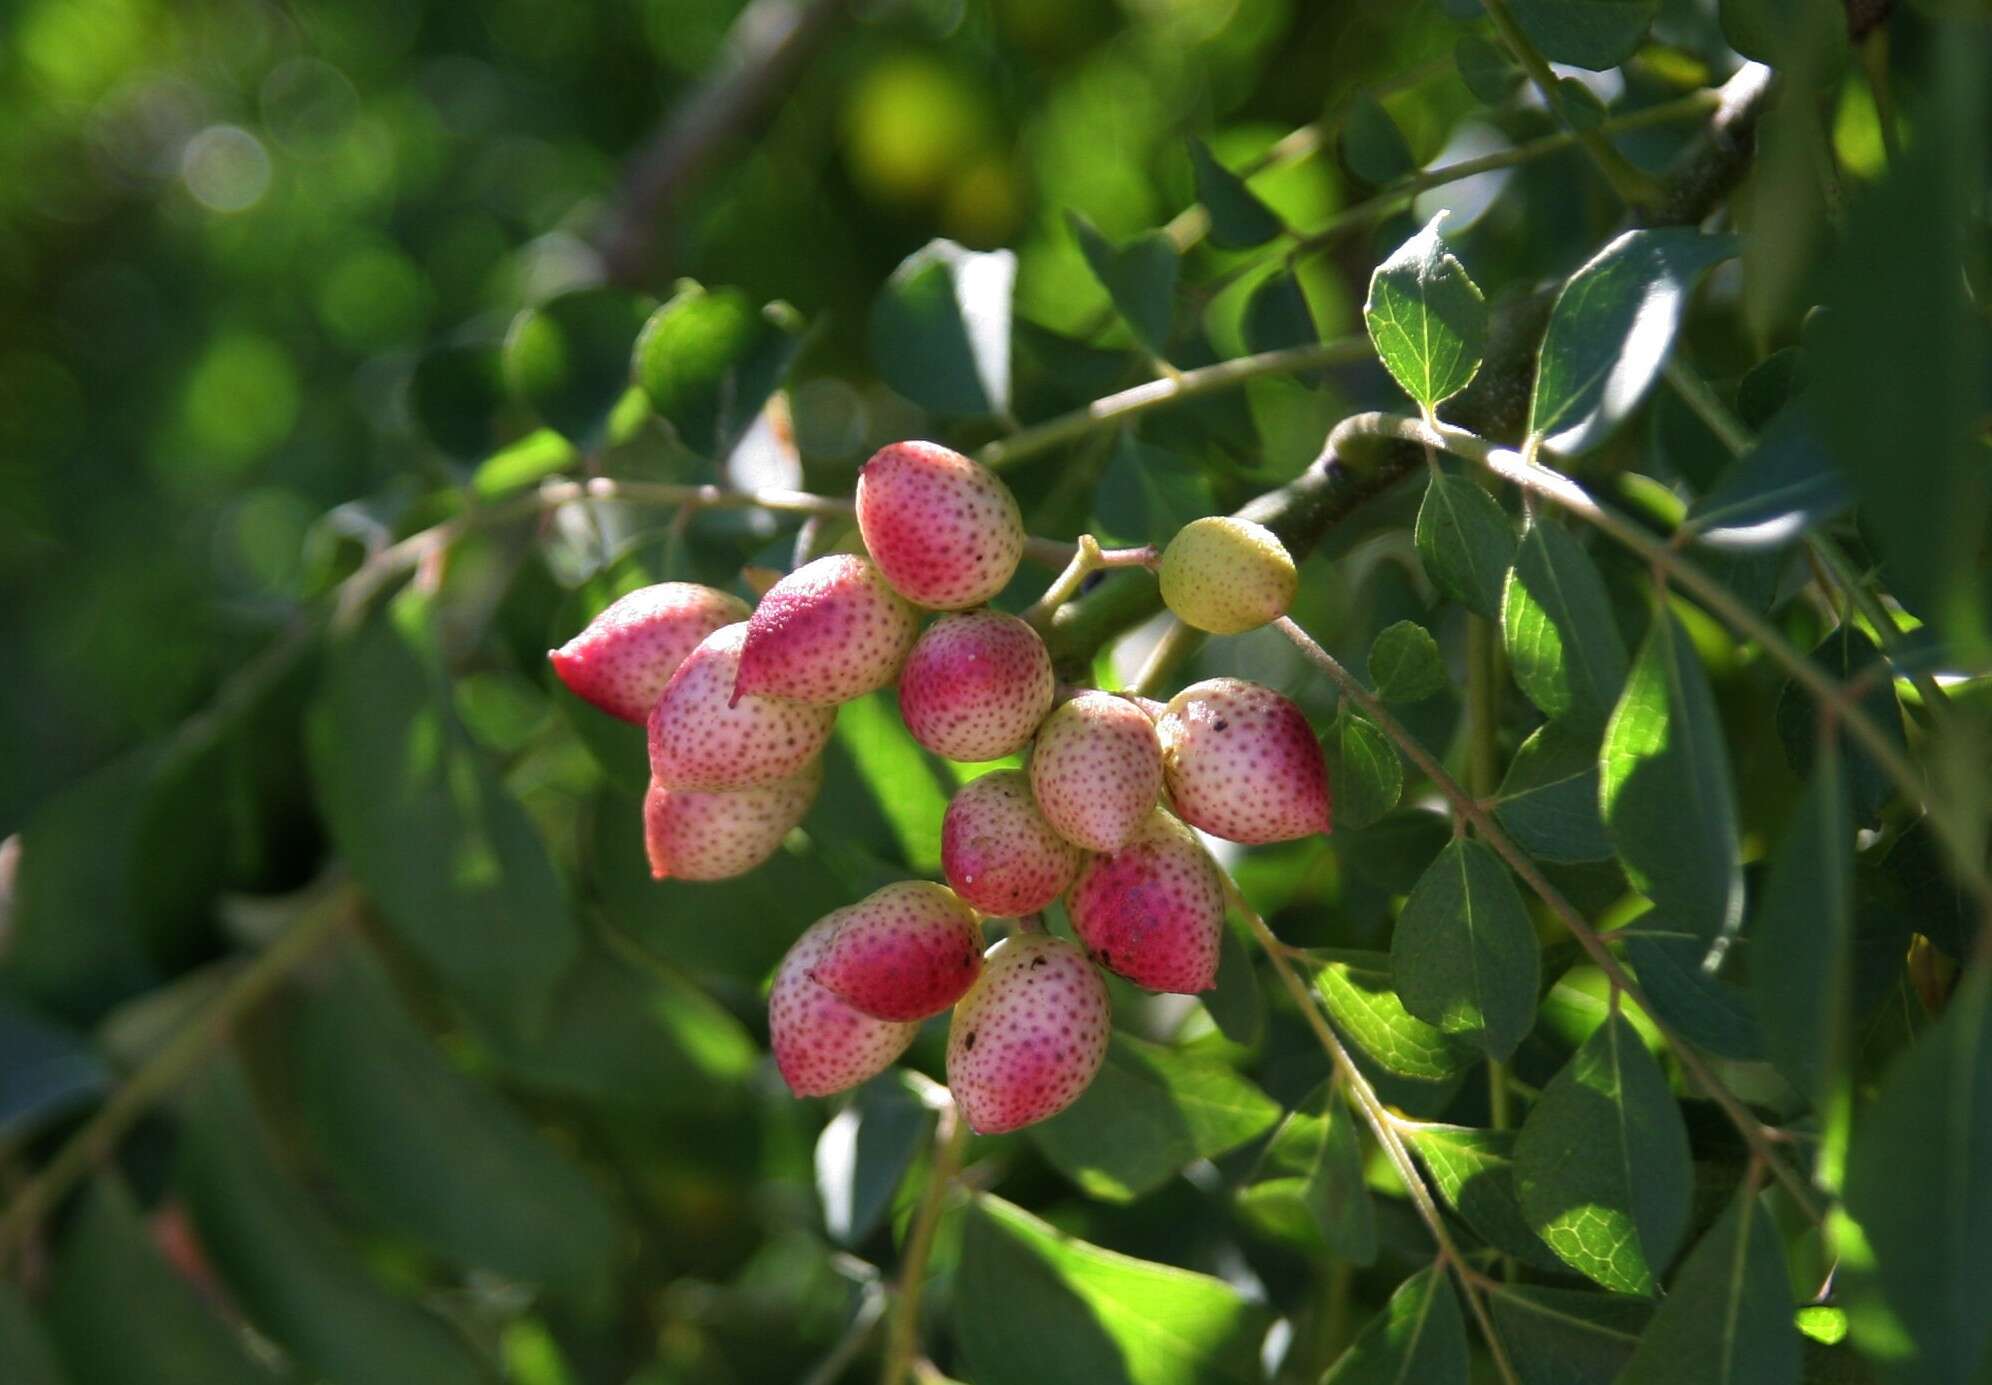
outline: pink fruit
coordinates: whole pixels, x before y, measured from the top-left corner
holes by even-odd
[[[1054,831],[1037,807],[1027,777],[1022,771],[1004,770],[984,775],[956,791],[943,819],[941,852],[944,872],[955,892],[983,913],[998,917],[1021,917],[1045,908],[1068,887],[1079,867],[1082,852]]]
[[[1136,703],[1124,697],[1088,690],[1056,709],[1040,728],[1030,760],[1031,783],[1041,813],[1066,840],[1093,851],[1112,851],[1123,845],[1154,809],[1163,784],[1161,752],[1153,721]]]
[[[980,924],[974,910],[943,885],[909,880],[885,886],[853,905],[835,911],[826,918],[838,921],[830,943],[811,973],[815,979],[851,1005],[874,1018],[917,1022],[949,1008],[965,993],[980,972],[983,946]]]
[[[800,1097],[826,1095],[855,1086],[889,1067],[911,1044],[919,1025],[881,1020],[862,1014],[812,978],[810,973],[822,959],[838,924],[834,913],[807,929],[787,953],[777,970],[768,998],[771,1046],[778,1068],[793,1092]]]
[[[795,777],[762,787],[733,790],[666,789],[653,780],[643,802],[646,850],[654,879],[717,880],[744,874],[768,859],[811,807],[822,782],[821,761],[814,761]]]
[[[995,1134],[1020,1128],[1054,1116],[1078,1098],[1095,1077],[1103,1061],[1111,1034],[1108,989],[1098,972],[1072,943],[1038,932],[1008,937],[988,950],[981,978],[956,1007],[951,1024],[946,1060],[948,1083],[964,1117],[976,1133]]]
[[[861,556],[841,554],[818,558],[780,580],[767,592],[749,620],[734,695],[776,697],[822,706],[834,706],[892,683],[918,632],[918,612],[888,585],[872,562]]]
[[[1025,537],[1018,507],[1008,488],[992,472],[959,453],[934,443],[913,441],[892,444],[878,451],[861,469],[856,491],[856,513],[866,548],[894,588],[917,605],[942,610],[964,609],[987,602],[1005,587],[1022,557]]]
[[[677,667],[704,638],[722,626],[748,618],[749,606],[735,596],[696,583],[668,582],[629,592],[604,609],[575,637],[548,655],[557,675],[573,693],[611,715],[641,726]]]
[[[1193,684],[1171,699],[1157,723],[1168,790],[1177,812],[1187,822],[1218,837],[1242,843],[1259,844],[1298,839],[1331,830],[1331,792],[1323,753],[1303,713],[1292,701],[1263,686],[1233,678],[1216,678]]]
[[[1215,983],[1225,912],[1225,896],[1218,870],[1191,831],[1159,808],[1123,848],[1091,858],[1082,866],[1066,900],[1075,935],[1096,961],[1139,985],[1156,991],[1192,994],[1210,989]]]
[[[670,789],[723,789],[759,787],[798,775],[821,751],[833,726],[835,709],[760,697],[733,698],[741,650],[749,626],[741,621],[711,633],[685,660],[658,699],[649,716],[649,754],[653,778]]]
[[[1052,707],[1054,679],[1050,657],[1039,634],[1018,617],[986,609],[944,616],[931,625],[914,645],[900,677],[899,704],[906,727],[923,746],[951,760],[973,762],[997,759],[1023,748]]]

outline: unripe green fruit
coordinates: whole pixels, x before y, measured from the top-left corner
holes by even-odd
[[[1298,576],[1292,559],[1275,533],[1257,523],[1233,517],[1205,517],[1181,528],[1165,549],[1159,564],[1160,591],[1170,611],[1187,624],[1211,634],[1237,634],[1257,628],[1286,613],[1297,588]]]

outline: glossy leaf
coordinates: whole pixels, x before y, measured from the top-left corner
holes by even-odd
[[[1354,1115],[1332,1081],[1323,1083],[1287,1115],[1262,1155],[1252,1180],[1239,1194],[1242,1210],[1263,1221],[1275,1221],[1283,1207],[1296,1206],[1310,1221],[1323,1247],[1334,1255],[1362,1266],[1374,1262],[1378,1248],[1375,1212],[1363,1175],[1363,1164]]]
[[[1852,499],[1844,478],[1834,465],[1807,410],[1795,408],[1782,412],[1750,451],[1736,461],[1707,493],[1689,507],[1688,522],[1700,544],[1725,551],[1748,552],[1777,548],[1789,543],[1846,508]]]
[[[1500,619],[1505,578],[1516,557],[1517,541],[1514,526],[1493,496],[1472,481],[1434,469],[1415,522],[1414,539],[1425,571],[1439,591],[1487,619]]]
[[[1491,1316],[1521,1385],[1609,1385],[1629,1360],[1653,1311],[1651,1304],[1638,1298],[1578,1290],[1500,1285],[1487,1295]]]
[[[1514,1132],[1435,1124],[1422,1124],[1406,1128],[1405,1140],[1431,1175],[1433,1190],[1488,1245],[1539,1268],[1562,1270],[1562,1264],[1526,1224],[1513,1183]]]
[[[1112,245],[1090,221],[1076,211],[1068,210],[1065,217],[1086,261],[1139,343],[1153,354],[1164,355],[1171,333],[1180,254],[1162,231],[1148,231],[1119,246]]]
[[[1261,1378],[1258,1354],[1267,1314],[1220,1280],[1174,1267],[1142,1261],[1074,1239],[1008,1202],[983,1193],[974,1197],[965,1214],[955,1298],[955,1333],[975,1385],[1256,1385]]]
[[[509,389],[547,424],[585,450],[599,445],[605,438],[610,416],[631,386],[631,351],[654,305],[652,300],[611,288],[586,288],[566,293],[520,313],[512,323],[503,345],[503,370]]]
[[[1396,988],[1408,1011],[1444,1033],[1473,1042],[1496,1060],[1507,1060],[1534,1025],[1540,978],[1540,949],[1533,925],[1505,865],[1485,844],[1462,838],[1451,843],[1431,865],[1409,897],[1396,923],[1391,954]]]
[[[1601,1025],[1549,1083],[1523,1123],[1515,1145],[1515,1182],[1527,1224],[1572,1268],[1615,1292],[1651,1296],[1686,1227],[1692,1179],[1686,1130],[1665,1078],[1628,1021],[1614,1014]]]
[[[1736,253],[1735,237],[1704,235],[1690,229],[1664,228],[1625,232],[1574,273],[1557,295],[1541,351],[1527,431],[1543,439],[1550,449],[1565,456],[1581,453],[1601,442],[1640,402],[1664,365],[1690,291],[1702,271]],[[1649,9],[1600,0],[1542,0],[1550,7],[1590,11]]]
[[[1403,1281],[1386,1304],[1322,1379],[1322,1385],[1463,1385],[1468,1381],[1469,1354],[1463,1319],[1445,1267],[1434,1264]]]
[[[1193,138],[1188,143],[1198,201],[1203,205],[1209,216],[1209,240],[1219,248],[1237,250],[1258,246],[1280,234],[1284,228],[1280,218],[1247,187],[1244,180],[1217,162],[1205,142]]]
[[[1482,294],[1438,235],[1443,211],[1379,265],[1372,275],[1364,311],[1369,334],[1383,364],[1402,388],[1427,412],[1468,385],[1480,366],[1486,343],[1487,311]]]
[[[1638,935],[1625,938],[1624,948],[1652,1010],[1686,1040],[1716,1055],[1738,1061],[1760,1061],[1765,1055],[1764,1033],[1752,1009],[1750,995],[1723,975],[1711,975],[1702,964],[1709,949],[1704,939],[1681,932],[1666,936],[1646,936],[1668,928],[1656,912],[1641,916],[1629,928]],[[1751,939],[1752,956],[1766,956],[1762,938],[1753,932]]]
[[[1376,822],[1395,807],[1403,789],[1404,769],[1398,750],[1385,733],[1372,722],[1345,704],[1339,711],[1327,738],[1327,756],[1335,825],[1344,831],[1360,829]]]
[[[1265,1132],[1280,1116],[1280,1107],[1228,1064],[1116,1033],[1101,1071],[1077,1102],[1056,1117],[1031,1128],[1031,1137],[1050,1161],[1086,1192],[1107,1201],[1125,1202],[1159,1188],[1194,1159],[1217,1156]]]
[[[1800,1375],[1800,1341],[1793,1323],[1792,1296],[1777,1229],[1756,1197],[1733,1202],[1687,1257],[1668,1294],[1645,1331],[1629,1364],[1616,1379],[1617,1385],[1797,1385]]]
[[[901,394],[935,413],[960,416],[1004,415],[1010,410],[1012,297],[1017,261],[1012,251],[974,252],[946,239],[935,239],[900,263],[872,307],[869,342],[871,356],[886,381]]]
[[[1387,1072],[1423,1081],[1442,1081],[1459,1072],[1473,1060],[1469,1047],[1406,1011],[1394,987],[1389,954],[1345,951],[1328,960],[1316,973],[1315,984],[1336,1027]]]
[[[1364,181],[1379,186],[1393,182],[1411,171],[1415,164],[1403,134],[1383,106],[1369,92],[1357,92],[1348,99],[1344,112],[1341,136],[1343,157],[1351,172]]]
[[[1545,715],[1587,727],[1601,725],[1610,713],[1626,677],[1627,655],[1603,582],[1588,554],[1568,532],[1553,522],[1538,518],[1522,538],[1504,588],[1502,607],[1503,640],[1515,682]]]
[[[816,1187],[827,1233],[840,1244],[852,1247],[872,1235],[891,1207],[894,1197],[921,1150],[932,1140],[935,1113],[891,1071],[859,1087],[852,1101],[825,1125],[815,1144],[814,1161]]]
[[[1510,0],[1514,18],[1533,45],[1549,60],[1598,71],[1622,64],[1636,52],[1660,8],[1659,0]]]
[[[1670,612],[1658,611],[1607,729],[1601,754],[1600,806],[1613,845],[1633,884],[1661,909],[1671,924],[1710,941],[1733,935],[1742,918],[1743,886],[1736,807],[1722,723],[1704,671],[1691,643]]]
[[[686,447],[706,458],[723,459],[755,422],[770,395],[781,385],[804,340],[800,316],[785,303],[759,307],[742,291],[730,288],[708,289],[688,279],[679,283],[673,296],[650,315],[633,346],[632,367],[635,383]]]
[[[1368,660],[1369,672],[1379,697],[1392,702],[1417,702],[1444,689],[1447,683],[1446,670],[1435,641],[1429,632],[1415,622],[1406,620],[1394,623],[1380,632],[1372,644]]]
[[[485,1374],[444,1323],[379,1284],[321,1213],[279,1167],[259,1125],[241,1068],[227,1061],[204,1072],[186,1098],[178,1165],[178,1185],[192,1210],[202,1245],[248,1315],[312,1374],[375,1385],[481,1385]]]
[[[1613,849],[1599,814],[1598,777],[1599,733],[1567,722],[1552,721],[1536,729],[1518,747],[1495,797],[1494,812],[1502,828],[1525,850],[1540,860],[1562,863],[1583,863],[1610,859]]]

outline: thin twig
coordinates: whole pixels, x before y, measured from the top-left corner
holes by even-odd
[[[942,1208],[959,1172],[969,1133],[968,1124],[951,1101],[938,1111],[933,1159],[904,1251],[899,1283],[887,1323],[887,1345],[880,1377],[881,1385],[903,1385],[919,1352],[919,1314],[927,1266]]]

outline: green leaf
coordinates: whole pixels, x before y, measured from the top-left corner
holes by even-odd
[[[1383,953],[1342,951],[1317,971],[1314,982],[1336,1027],[1384,1069],[1397,1075],[1424,1081],[1443,1081],[1473,1062],[1470,1048],[1407,1012],[1393,985],[1390,956]]]
[[[0,1379],[12,1385],[63,1385],[66,1379],[25,1302],[11,1286],[0,1284]]]
[[[1488,1245],[1539,1268],[1560,1271],[1563,1266],[1524,1221],[1513,1181],[1514,1132],[1435,1124],[1419,1124],[1406,1127],[1405,1138],[1431,1175],[1434,1188],[1445,1203]]]
[[[1839,754],[1821,755],[1786,833],[1774,854],[1751,928],[1751,997],[1772,1061],[1797,1089],[1818,1103],[1828,1095],[1831,1079],[1845,1057],[1850,1019],[1853,928],[1853,827]]]
[[[1108,242],[1093,224],[1078,212],[1067,209],[1066,220],[1094,276],[1107,291],[1112,303],[1139,343],[1154,355],[1165,355],[1171,332],[1180,255],[1165,232],[1150,230],[1117,247]]]
[[[1237,926],[1228,924],[1222,933],[1216,986],[1198,998],[1222,1034],[1234,1043],[1249,1046],[1257,1044],[1265,1034],[1266,1004],[1263,988],[1255,966],[1255,953],[1247,947]]]
[[[49,1334],[72,1385],[257,1385],[280,1378],[249,1360],[233,1332],[161,1258],[127,1189],[114,1175],[102,1175],[84,1191],[59,1243],[43,1313]]]
[[[634,379],[657,414],[669,423],[684,446],[706,458],[723,459],[755,422],[770,395],[782,384],[804,340],[804,325],[795,310],[780,302],[757,308],[743,291],[727,288],[709,290],[692,281],[680,281],[672,298],[651,313],[634,343],[631,364]]]
[[[1970,969],[1938,1021],[1895,1062],[1855,1130],[1848,1160],[1845,1201],[1873,1250],[1881,1292],[1908,1331],[1915,1355],[1896,1363],[1898,1379],[1928,1385],[1978,1385],[1992,1344],[1992,1316],[1985,1313],[1984,1286],[1992,1281],[1992,1182],[1984,1174],[1992,1165],[1992,984],[1981,969]]]
[[[1251,1183],[1239,1191],[1241,1207],[1263,1223],[1276,1225],[1284,1208],[1295,1207],[1310,1223],[1327,1251],[1360,1266],[1373,1263],[1378,1249],[1375,1212],[1365,1181],[1355,1118],[1332,1082],[1324,1082],[1296,1107],[1281,1124],[1260,1159]]]
[[[336,1230],[277,1166],[257,1119],[240,1066],[230,1059],[207,1069],[186,1097],[178,1166],[178,1184],[194,1215],[202,1245],[249,1316],[312,1374],[339,1381],[365,1381],[372,1385],[481,1385],[486,1376],[449,1329],[413,1304],[389,1293],[343,1243]]]
[[[1495,499],[1474,482],[1434,468],[1416,519],[1414,537],[1425,572],[1442,593],[1489,620],[1500,618],[1504,582],[1518,549],[1514,526]]]
[[[1843,687],[1861,680],[1868,685],[1858,704],[1901,753],[1909,753],[1900,708],[1883,653],[1859,627],[1845,621],[1810,652],[1811,659]],[[1788,763],[1800,778],[1811,777],[1818,746],[1819,707],[1812,694],[1795,680],[1787,680],[1780,693],[1775,718]],[[1894,784],[1861,743],[1847,745],[1843,760],[1848,795],[1855,822],[1863,826],[1880,827],[1884,809],[1896,793]]]
[[[1556,88],[1565,116],[1571,129],[1577,131],[1596,129],[1606,117],[1606,109],[1599,97],[1585,83],[1574,77],[1565,76],[1558,79]]]
[[[1411,171],[1415,163],[1402,132],[1375,97],[1366,91],[1359,91],[1347,99],[1341,134],[1343,157],[1351,172],[1364,181],[1379,186],[1393,182]]]
[[[1532,44],[1550,61],[1596,70],[1606,70],[1626,61],[1637,51],[1660,7],[1659,0],[1510,0],[1514,18]]]
[[[13,1145],[93,1103],[112,1086],[111,1071],[83,1036],[47,1022],[0,996],[0,1145]]]
[[[1629,878],[1675,924],[1709,940],[1732,936],[1740,923],[1744,899],[1737,816],[1722,723],[1698,655],[1672,615],[1663,608],[1656,615],[1607,729],[1601,754],[1600,801],[1602,817]]]
[[[1576,455],[1598,444],[1639,404],[1664,364],[1693,284],[1703,270],[1737,253],[1737,239],[1678,228],[1631,230],[1612,241],[1564,284],[1554,303],[1541,352],[1527,430],[1558,454]],[[1590,0],[1550,0],[1555,5],[1588,10],[1635,8]]]
[[[1792,1296],[1777,1229],[1756,1197],[1747,1195],[1735,1201],[1688,1255],[1667,1297],[1662,1302],[1616,1385],[1799,1385],[1801,1340],[1793,1324]]]
[[[849,755],[895,831],[904,861],[916,873],[939,874],[941,823],[954,786],[906,729],[890,690],[854,700],[842,706],[833,734],[834,743]]]
[[[1197,196],[1209,215],[1209,240],[1218,247],[1231,250],[1249,249],[1271,240],[1285,229],[1281,219],[1246,186],[1244,180],[1219,164],[1204,141],[1193,138],[1188,142]]]
[[[1836,70],[1845,58],[1848,45],[1846,11],[1832,0],[1719,0],[1719,18],[1724,39],[1739,55],[1786,70],[1798,65],[1811,75],[1822,61],[1829,70]]]
[[[1423,627],[1409,620],[1396,622],[1380,632],[1372,644],[1368,660],[1369,671],[1379,696],[1387,701],[1414,702],[1436,694],[1447,685],[1446,671],[1435,640]]]
[[[1515,1181],[1525,1221],[1566,1264],[1611,1290],[1650,1297],[1686,1226],[1693,1177],[1685,1126],[1665,1078],[1628,1021],[1614,1013],[1598,1028],[1544,1090],[1522,1126],[1515,1145]]]
[[[1820,438],[1808,410],[1797,408],[1780,413],[1749,453],[1737,459],[1710,490],[1690,506],[1687,519],[1698,543],[1727,552],[1752,552],[1782,547],[1848,506],[1852,496]]]
[[[1661,931],[1668,927],[1655,911],[1642,916],[1629,927],[1638,935],[1625,938],[1625,950],[1652,1010],[1691,1043],[1717,1055],[1739,1061],[1759,1061],[1765,1054],[1765,1038],[1743,990],[1702,967],[1708,948],[1705,940],[1681,930],[1669,936],[1645,936],[1649,930]],[[1759,940],[1752,938],[1752,955],[1763,955]]]
[[[427,606],[407,596],[336,641],[328,653],[322,690],[309,727],[313,784],[332,839],[389,924],[439,975],[449,990],[494,1034],[543,1023],[552,988],[578,949],[578,932],[562,882],[533,824],[454,721],[444,686],[418,651],[426,642]]]
[[[1540,982],[1540,947],[1531,921],[1506,867],[1486,845],[1462,838],[1454,840],[1429,867],[1407,899],[1393,932],[1391,955],[1396,988],[1408,1011],[1446,1034],[1472,1042],[1494,1059],[1506,1061],[1533,1027]]]
[[[1599,814],[1598,774],[1599,732],[1565,721],[1551,721],[1533,731],[1517,749],[1497,793],[1493,811],[1504,830],[1527,852],[1541,860],[1560,863],[1583,863],[1611,859],[1612,845]]]
[[[1380,359],[1400,386],[1428,413],[1469,384],[1481,364],[1487,334],[1487,312],[1482,294],[1440,238],[1439,225],[1446,213],[1442,211],[1373,271],[1364,310],[1366,326]]]
[[[492,342],[466,342],[438,346],[422,354],[409,381],[409,407],[416,423],[437,447],[461,461],[479,461],[498,448],[503,438],[502,420],[510,402],[506,393],[501,347]]]
[[[1444,1266],[1435,1264],[1407,1278],[1322,1379],[1321,1385],[1462,1385],[1468,1381],[1469,1354],[1463,1319]]]
[[[1328,778],[1334,794],[1333,812],[1336,826],[1346,831],[1363,828],[1376,822],[1395,807],[1402,792],[1404,777],[1403,765],[1396,747],[1380,728],[1345,703],[1339,710],[1327,740]]]
[[[1627,655],[1601,576],[1581,545],[1556,523],[1538,518],[1523,536],[1503,591],[1502,622],[1504,644],[1515,682],[1546,716],[1592,728],[1608,718],[1626,677]]]
[[[1117,438],[1093,497],[1092,529],[1101,540],[1135,545],[1148,542],[1151,536],[1171,534],[1193,520],[1210,514],[1217,508],[1209,474],[1192,460],[1138,440],[1129,429]]]
[[[1112,1252],[1065,1235],[1022,1209],[983,1193],[967,1206],[955,1298],[955,1333],[975,1385],[1259,1385],[1259,1348],[1268,1315],[1218,1279]]]
[[[816,1187],[828,1234],[841,1245],[854,1246],[870,1236],[891,1208],[894,1196],[921,1150],[931,1142],[935,1113],[908,1088],[901,1073],[889,1072],[861,1085],[851,1101],[822,1129],[813,1152]]]
[[[1246,303],[1241,328],[1247,348],[1255,353],[1313,344],[1322,339],[1305,293],[1296,276],[1289,270],[1282,269],[1266,278],[1254,287]]]
[[[1630,1358],[1654,1309],[1645,1300],[1586,1291],[1498,1285],[1487,1295],[1491,1317],[1522,1385],[1609,1385]]]
[[[1280,1106],[1225,1062],[1184,1053],[1116,1032],[1099,1075],[1071,1108],[1031,1129],[1031,1137],[1048,1159],[1089,1195],[1122,1203],[1156,1190],[1193,1160],[1221,1155],[1267,1130],[1280,1116]]]
[[[631,352],[654,304],[650,299],[609,288],[591,288],[565,293],[520,313],[513,321],[503,347],[503,370],[509,389],[544,422],[587,451],[605,440],[610,415],[631,387]]]
[[[974,252],[946,239],[934,239],[900,263],[873,304],[868,347],[881,375],[897,392],[934,413],[967,417],[1008,414],[1011,406],[1011,343],[1012,295],[1018,261],[1012,251]]]
[[[543,1140],[505,1100],[452,1069],[408,1015],[372,962],[349,950],[332,979],[295,1012],[289,1054],[295,1097],[316,1148],[341,1191],[383,1227],[412,1237],[465,1268],[482,1268],[587,1300],[607,1294],[620,1234],[613,1214],[582,1172]]]
[[[1475,32],[1461,36],[1454,49],[1454,60],[1463,82],[1476,99],[1487,105],[1501,105],[1513,97],[1525,79],[1525,74],[1505,50]]]

